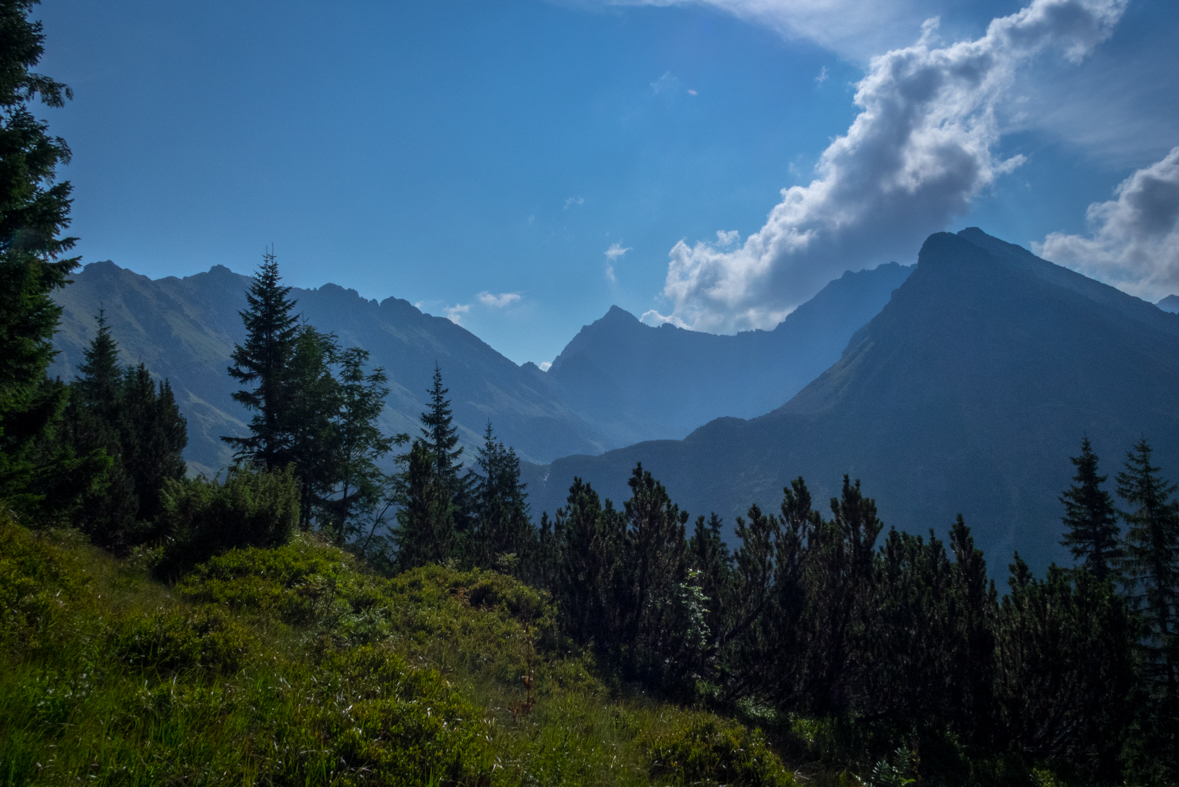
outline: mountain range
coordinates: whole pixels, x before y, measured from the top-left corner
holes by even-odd
[[[1082,438],[1088,436],[1112,479],[1134,441],[1148,436],[1164,474],[1176,479],[1179,462],[1179,317],[973,229],[933,235],[923,245],[916,268],[877,315],[851,339],[839,360],[779,408],[754,419],[722,418],[705,424],[680,441],[649,441],[596,456],[572,456],[528,471],[533,508],[553,512],[576,476],[617,502],[627,498],[626,480],[637,462],[665,484],[674,500],[695,515],[716,511],[730,522],[753,502],[776,511],[785,484],[802,475],[819,502],[838,493],[844,473],[862,481],[865,494],[876,499],[884,522],[910,532],[945,531],[961,512],[987,555],[1009,556],[1014,549],[1037,567],[1062,558],[1059,494],[1069,485]]]
[[[624,445],[655,438],[680,438],[712,419],[725,416],[748,418],[761,415],[783,404],[837,360],[853,333],[879,312],[913,269],[893,262],[870,270],[846,273],[792,312],[773,330],[741,332],[733,336],[710,334],[683,329],[666,323],[654,329],[617,307],[577,334],[551,364],[548,375],[564,387],[564,400],[589,420],[612,432]]]
[[[799,475],[807,479],[817,501],[837,493],[844,474],[861,481],[887,523],[911,532],[944,531],[960,511],[989,555],[1009,555],[1015,549],[1036,567],[1061,558],[1059,494],[1069,485],[1081,439],[1088,436],[1112,478],[1134,440],[1149,437],[1164,475],[1174,478],[1179,459],[1179,316],[1044,260],[973,228],[929,237],[914,268],[893,263],[838,278],[772,330],[720,336],[644,324],[617,307],[575,335],[545,373],[532,363],[516,365],[460,326],[395,298],[373,301],[335,285],[291,292],[305,320],[371,352],[371,362],[388,370],[391,391],[381,423],[386,432],[416,432],[435,364],[442,368],[462,442],[476,447],[487,423],[521,455],[534,516],[561,506],[573,477],[581,477],[618,504],[629,495],[625,483],[637,462],[653,472],[680,505],[694,514],[720,513],[730,525],[752,502],[775,511],[784,485]],[[94,315],[103,309],[126,362],[144,362],[153,373],[170,380],[189,425],[191,470],[213,474],[231,459],[219,436],[244,434],[248,415],[230,398],[235,386],[226,373],[233,346],[245,339],[240,317],[250,279],[221,266],[191,277],[152,280],[106,262],[89,264],[57,298],[64,311],[53,372],[70,380],[95,329]]]
[[[648,439],[681,437],[712,418],[727,415],[756,415],[784,401],[835,360],[850,337],[882,307],[910,269],[895,264],[846,276],[834,282],[773,330],[718,337],[671,327],[653,328],[617,308],[578,334],[546,374],[533,363],[517,365],[451,320],[428,315],[401,299],[370,300],[331,283],[315,289],[292,289],[297,309],[310,324],[337,335],[343,345],[369,349],[372,363],[386,369],[391,389],[380,425],[387,433],[416,433],[436,364],[442,371],[463,445],[480,446],[486,423],[526,461],[545,463],[569,454],[593,454]],[[191,470],[211,475],[232,461],[221,435],[244,435],[249,416],[231,397],[236,385],[226,372],[234,346],[246,338],[240,316],[251,279],[219,265],[202,274],[153,280],[106,261],[88,265],[55,297],[63,312],[51,374],[72,380],[96,329],[95,315],[102,309],[126,363],[143,362],[156,376],[169,379],[190,430],[186,454]],[[639,389],[650,391],[650,400],[630,395]]]

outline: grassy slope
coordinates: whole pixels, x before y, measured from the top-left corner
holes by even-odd
[[[640,784],[655,781],[684,784],[792,784],[792,778],[758,733],[719,717],[654,701],[627,689],[611,689],[595,676],[591,661],[565,649],[553,624],[551,607],[541,594],[502,575],[429,567],[388,581],[365,574],[344,554],[305,536],[283,549],[235,551],[202,566],[171,588],[147,580],[144,559],[120,563],[67,535],[40,536],[13,524],[0,512],[0,784],[322,784]]]

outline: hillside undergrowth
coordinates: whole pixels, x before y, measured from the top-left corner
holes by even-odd
[[[150,554],[119,562],[66,531],[36,534],[5,520],[0,525],[0,781],[7,785],[44,784],[407,784],[792,784],[793,779],[759,733],[724,718],[650,699],[633,687],[612,685],[597,674],[593,661],[561,640],[547,596],[502,574],[429,566],[389,580],[367,573],[349,555],[306,535],[279,549],[238,549],[203,563],[170,588],[149,579]]]

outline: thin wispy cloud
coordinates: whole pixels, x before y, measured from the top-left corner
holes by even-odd
[[[622,247],[621,244],[616,242],[611,245],[604,254],[612,262],[623,256],[633,248],[629,247]]]
[[[736,249],[710,242],[679,243],[672,249],[663,295],[673,306],[672,314],[651,317],[717,333],[772,326],[844,270],[911,256],[923,238],[967,212],[974,197],[1023,162],[1022,156],[1004,159],[994,151],[1001,134],[995,110],[1010,88],[1020,67],[1046,49],[1076,63],[1109,36],[1124,11],[1126,0],[1037,0],[1013,15],[993,20],[982,38],[943,45],[937,36],[937,20],[926,21],[918,43],[874,58],[853,99],[860,111],[846,134],[835,139],[821,155],[811,183],[782,190],[782,201],[772,209],[764,226]]]
[[[806,38],[853,60],[865,63],[871,55],[899,45],[911,38],[911,31],[939,8],[936,0],[891,0],[885,3],[874,0],[598,0],[601,4],[618,6],[633,5],[708,5],[754,23],[770,28],[787,39]]]
[[[471,308],[471,304],[460,304],[453,306],[448,306],[444,308],[444,313],[447,319],[458,325],[463,325],[462,320],[463,316],[469,313]]]
[[[815,82],[821,86],[829,77],[829,71],[827,66],[823,66],[820,71],[817,77],[816,75]]]
[[[479,301],[485,305],[494,308],[503,308],[515,302],[519,301],[522,297],[520,293],[510,292],[495,294],[484,291],[477,296]]]
[[[567,210],[572,206],[579,206],[585,203],[584,197],[578,196],[567,198],[564,203],[564,209]]]
[[[1115,189],[1115,199],[1090,205],[1085,216],[1091,233],[1087,236],[1059,233],[1050,233],[1042,243],[1033,243],[1033,250],[1045,258],[1120,287],[1130,293],[1154,301],[1166,295],[1179,293],[1179,146],[1161,160],[1133,173]]]
[[[614,242],[604,253],[607,258],[606,276],[612,283],[617,281],[614,268],[616,261],[620,259],[628,252],[633,249],[629,247],[622,247],[620,243]]]
[[[656,80],[649,84],[653,93],[657,94],[665,93],[669,91],[677,91],[680,86],[680,81],[669,70]]]

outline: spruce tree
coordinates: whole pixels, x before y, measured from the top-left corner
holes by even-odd
[[[91,410],[110,421],[114,420],[122,385],[122,369],[118,361],[118,346],[112,336],[110,327],[107,323],[104,311],[101,307],[96,318],[97,332],[91,343],[83,352],[83,362],[78,368],[80,375],[74,385],[77,396]]]
[[[304,323],[298,328],[289,362],[283,373],[286,387],[282,408],[275,419],[283,428],[283,439],[287,442],[286,461],[294,464],[300,490],[302,526],[307,529],[316,518],[327,526],[339,472],[338,461],[339,437],[336,420],[340,409],[340,390],[332,371],[340,353],[335,337]]]
[[[409,452],[401,458],[406,467],[403,473],[403,490],[400,509],[396,515],[398,524],[392,536],[396,551],[395,563],[403,571],[431,563],[441,563],[454,557],[455,536],[454,523],[454,507],[446,486],[438,475],[436,461],[427,444],[420,440],[415,440]]]
[[[529,560],[534,538],[533,529],[529,519],[525,486],[520,480],[519,460],[514,451],[495,437],[489,420],[484,436],[484,444],[477,449],[475,485],[472,491],[474,506],[468,537],[468,558],[477,566],[488,568],[496,565],[497,558],[503,555],[515,555],[517,559]]]
[[[251,463],[263,469],[281,469],[294,460],[291,414],[292,385],[291,366],[299,330],[298,317],[293,312],[296,302],[288,297],[291,288],[281,284],[276,255],[267,252],[247,294],[248,308],[240,312],[247,334],[246,343],[235,347],[228,373],[241,384],[253,384],[254,388],[244,388],[232,394],[233,398],[253,413],[249,426],[251,434],[247,437],[221,437],[234,448],[235,461]]]
[[[1131,510],[1121,513],[1127,524],[1125,540],[1125,580],[1130,589],[1130,602],[1140,611],[1146,626],[1145,644],[1147,679],[1164,692],[1169,704],[1179,707],[1179,635],[1176,617],[1179,605],[1179,504],[1170,498],[1177,486],[1162,479],[1159,467],[1150,464],[1152,450],[1146,438],[1141,438],[1128,455],[1124,470],[1117,475],[1117,494],[1131,506]]]
[[[123,461],[123,423],[121,418],[123,373],[118,361],[118,349],[105,318],[104,312],[100,309],[97,319],[97,333],[83,353],[84,362],[78,366],[79,375],[71,385],[71,398],[65,414],[65,438],[79,455],[100,452],[111,460],[102,487],[86,490],[77,519],[80,527],[99,546],[116,551],[124,550],[133,539],[132,535],[139,508],[134,482]]]
[[[72,95],[68,87],[32,70],[44,54],[42,23],[28,19],[36,0],[0,0],[0,496],[20,510],[57,515],[71,508],[86,480],[69,474],[84,469],[62,450],[54,438],[69,394],[64,385],[49,382],[45,371],[55,354],[51,341],[62,310],[52,300],[52,292],[68,283],[68,275],[78,266],[78,258],[64,257],[76,239],[61,236],[69,224],[70,183],[54,182],[57,166],[69,162],[71,152],[63,139],[49,135],[47,123],[34,118],[29,105],[38,100],[47,107],[61,107]]]
[[[1107,477],[1098,474],[1098,459],[1086,436],[1082,441],[1080,455],[1071,459],[1077,470],[1073,484],[1060,498],[1066,509],[1062,519],[1066,529],[1061,544],[1071,550],[1072,556],[1100,581],[1117,578],[1119,565],[1122,555],[1117,515],[1111,494],[1101,488]]]
[[[180,414],[167,380],[157,386],[144,365],[122,369],[118,362],[118,347],[101,310],[96,335],[84,353],[84,361],[79,367],[79,377],[73,382],[63,430],[65,442],[78,454],[102,454],[109,460],[103,487],[87,489],[76,521],[97,545],[119,552],[149,537],[149,529],[162,511],[161,492],[167,480],[183,478],[186,466],[181,453],[187,441],[185,420]]]
[[[335,477],[330,509],[333,526],[332,534],[338,543],[343,543],[359,532],[356,522],[358,515],[370,512],[380,501],[384,488],[385,477],[376,463],[396,445],[408,442],[408,435],[384,436],[377,424],[388,392],[387,377],[383,369],[378,367],[366,375],[364,367],[369,355],[368,351],[358,348],[349,348],[340,354],[336,396],[338,408],[335,418]]]
[[[429,394],[429,409],[420,415],[422,439],[434,457],[436,473],[448,486],[454,495],[462,483],[460,476],[462,465],[461,456],[464,448],[459,445],[458,429],[454,426],[450,400],[445,397],[449,391],[443,384],[440,368],[436,365]]]
[[[135,367],[128,367],[123,374],[120,417],[123,463],[134,484],[138,505],[138,518],[145,522],[155,522],[163,510],[162,491],[167,482],[184,478],[187,466],[182,453],[187,444],[186,420],[180,413],[168,380],[156,383],[142,363]]]

